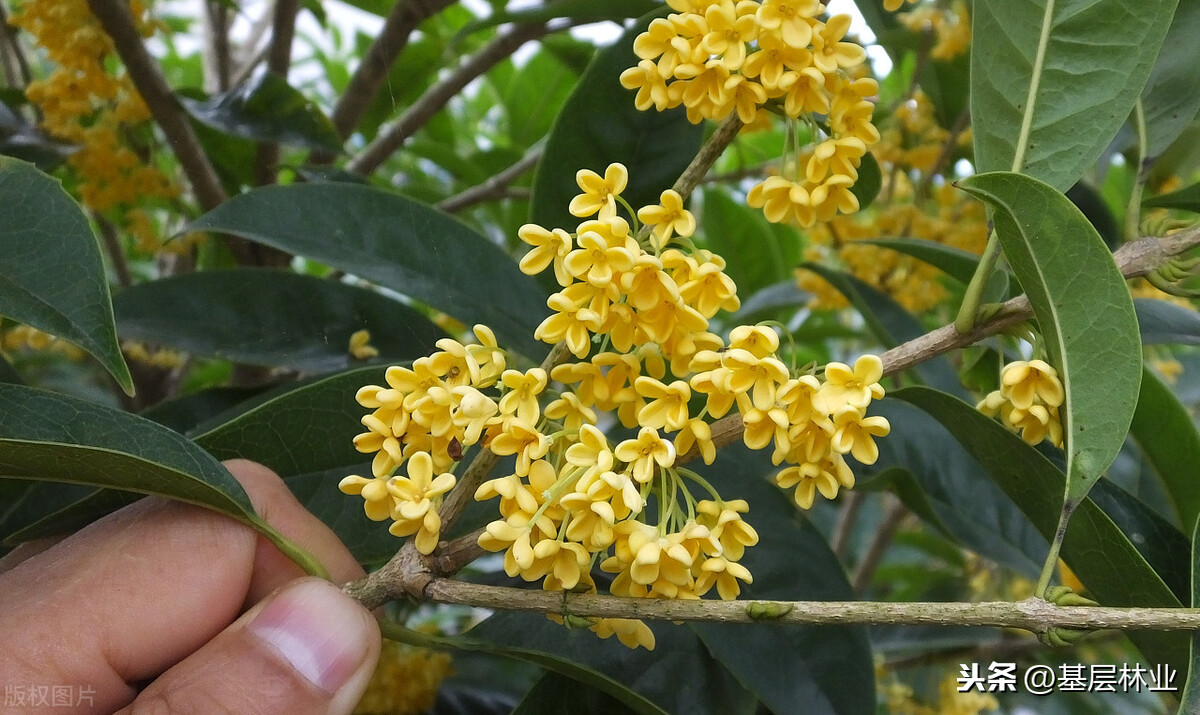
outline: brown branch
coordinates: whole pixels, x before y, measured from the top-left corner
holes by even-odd
[[[300,7],[300,0],[276,0],[273,11],[272,34],[267,54],[267,70],[286,79],[290,68],[292,44],[294,39],[296,18]],[[279,145],[274,142],[264,142],[259,144],[256,155],[254,171],[255,181],[259,186],[276,183],[276,168],[279,163],[280,155]]]
[[[386,19],[375,41],[369,49],[331,115],[331,119],[336,129],[343,139],[348,138],[381,88],[393,63],[407,45],[411,34],[421,22],[453,4],[457,0],[398,0]]]
[[[143,44],[127,4],[119,0],[88,0],[90,8],[106,32],[110,35],[132,81],[166,136],[182,167],[201,206],[206,210],[214,208],[225,200],[226,194],[212,165],[209,161],[190,125],[186,114],[177,102],[165,78]]]
[[[529,151],[522,159],[478,185],[465,190],[438,203],[436,207],[446,213],[455,213],[478,203],[508,197],[508,188],[510,184],[536,165],[542,156],[542,149],[538,148]]]
[[[205,73],[205,89],[210,93],[222,92],[230,89],[232,73],[232,54],[229,36],[229,27],[230,23],[228,7],[213,0],[205,0],[205,26],[207,45],[206,51],[203,56]]]
[[[0,31],[3,35],[0,45],[0,57],[3,61],[6,80],[11,88],[25,88],[32,80],[32,74],[27,60],[19,43],[17,28],[10,25],[8,13],[4,3],[0,0]]]
[[[672,187],[685,201],[692,192],[702,181],[716,161],[737,136],[744,125],[736,113],[723,122],[709,139],[701,148],[699,152]]]
[[[549,32],[547,25],[538,23],[518,26],[496,38],[442,80],[431,87],[404,112],[399,119],[381,132],[347,167],[349,171],[366,176],[372,173],[403,145],[406,140],[427,123],[455,96],[470,82],[510,56],[525,43],[543,36]]]
[[[124,287],[132,286],[133,280],[128,263],[120,242],[116,227],[106,218],[98,212],[92,212],[92,217],[99,227],[103,243],[118,280],[118,284]]]
[[[1006,627],[1041,633],[1057,628],[1097,630],[1200,630],[1200,608],[1128,608],[1089,606],[1058,606],[1035,597],[1016,602],[959,603],[955,602],[876,602],[644,599],[492,586],[439,578],[417,578],[412,585],[419,593],[407,592],[433,601],[507,610],[517,610],[598,618],[616,618],[733,623],[768,623],[781,625],[929,625]]]

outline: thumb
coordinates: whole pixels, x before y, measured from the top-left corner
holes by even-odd
[[[133,711],[237,713],[351,713],[371,677],[381,645],[378,626],[371,614],[328,582],[310,577],[292,582],[262,601],[196,652],[166,671],[138,695],[132,706]]]

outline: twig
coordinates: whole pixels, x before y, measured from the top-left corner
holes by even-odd
[[[529,151],[522,159],[480,184],[465,190],[438,203],[437,208],[447,213],[455,213],[478,203],[506,197],[509,185],[537,164],[542,156],[543,150],[539,147]]]
[[[422,21],[451,5],[455,4],[456,0],[398,0],[386,19],[375,41],[369,49],[331,115],[334,126],[343,139],[349,137],[382,86],[393,63],[407,45],[411,34]]]
[[[422,127],[439,112],[469,83],[512,54],[525,43],[546,34],[550,31],[546,24],[538,23],[518,26],[496,38],[442,80],[431,87],[405,111],[397,121],[385,129],[347,166],[348,170],[365,176],[372,173],[403,145],[404,141]]]
[[[856,491],[846,492],[830,541],[830,548],[838,559],[844,561],[851,535],[864,501],[863,493]]]
[[[942,149],[933,166],[923,177],[915,193],[917,203],[923,200],[928,194],[933,177],[943,171],[953,154],[962,133],[969,126],[970,112],[969,107],[963,109],[943,144]]]
[[[226,194],[214,169],[204,152],[188,121],[186,114],[176,101],[168,84],[142,42],[127,4],[119,0],[87,0],[92,12],[112,39],[131,79],[173,148],[200,204],[206,211],[214,208],[225,200]]]
[[[11,87],[26,87],[32,80],[32,73],[30,67],[18,40],[18,30],[9,24],[9,17],[4,2],[0,1],[0,33],[3,33],[4,38],[0,45],[0,53],[3,57],[5,68],[6,79]],[[9,63],[16,63],[14,67]]]
[[[672,187],[685,201],[708,173],[712,166],[738,134],[744,125],[735,113],[723,122],[709,139],[701,148],[697,155],[681,175]]]
[[[299,0],[276,0],[273,11],[273,29],[267,56],[267,70],[286,79],[289,71],[291,60],[291,51],[295,33],[295,23],[300,4]],[[276,168],[279,163],[280,153],[279,145],[274,142],[264,142],[259,144],[256,155],[254,171],[255,180],[258,185],[266,185],[276,182]]]
[[[228,7],[213,0],[202,0],[205,10],[206,52],[202,55],[205,72],[205,90],[209,93],[223,92],[229,89],[232,75],[232,56],[229,38],[229,23]]]
[[[116,227],[106,218],[97,212],[92,212],[92,217],[99,227],[104,246],[108,254],[119,284],[123,287],[128,287],[132,285],[133,281],[126,257],[119,240]]]
[[[852,585],[854,592],[858,595],[862,595],[869,585],[875,571],[904,520],[910,514],[904,504],[894,499],[867,549],[858,564],[854,574]]]

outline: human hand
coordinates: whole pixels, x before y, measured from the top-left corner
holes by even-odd
[[[54,544],[23,545],[0,561],[0,681],[5,687],[4,712],[51,708],[54,693],[71,703],[61,711],[109,713],[126,707],[132,712],[349,713],[359,700],[378,658],[381,636],[372,615],[330,583],[310,577],[249,527],[210,511],[182,503],[145,498]],[[260,516],[323,562],[337,584],[362,576],[362,569],[333,533],[298,503],[279,477],[260,464],[234,460],[226,465],[246,490]]]

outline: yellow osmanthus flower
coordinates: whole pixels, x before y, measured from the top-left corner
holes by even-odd
[[[696,220],[693,214],[684,207],[682,198],[676,191],[668,189],[662,192],[659,205],[643,207],[638,212],[638,218],[645,224],[653,226],[653,234],[656,238],[654,248],[659,251],[666,246],[674,235],[690,236],[696,231]]]
[[[359,360],[366,360],[376,357],[380,354],[377,349],[370,345],[371,336],[368,330],[363,329],[354,332],[350,337],[348,351],[351,356]]]
[[[355,715],[416,715],[427,711],[434,703],[438,689],[442,681],[453,672],[452,660],[448,654],[408,646],[394,641],[384,640],[378,664],[364,693],[354,711]]]
[[[614,217],[617,212],[616,196],[623,192],[628,182],[628,172],[622,164],[611,164],[606,170],[603,177],[590,170],[582,169],[577,173],[576,181],[583,193],[572,199],[569,210],[572,215],[582,217],[598,214],[598,218],[603,219]]]
[[[1034,445],[1046,440],[1059,447],[1063,446],[1063,433],[1059,411],[1065,399],[1065,391],[1055,368],[1040,360],[1011,362],[1001,372],[1001,388],[988,394],[977,406],[980,411],[991,417],[999,416],[1008,428],[1019,433],[1025,442]]]
[[[9,21],[32,35],[56,67],[48,76],[32,81],[26,89],[27,98],[42,111],[42,127],[50,134],[79,146],[66,161],[79,180],[78,194],[83,203],[124,228],[139,250],[156,250],[161,244],[159,230],[141,204],[148,200],[176,198],[180,187],[156,166],[142,157],[153,148],[146,138],[150,113],[128,76],[111,62],[117,56],[111,41],[93,15],[86,0],[28,0],[20,4]],[[158,24],[149,18],[146,2],[135,0],[128,5],[139,31],[146,37],[152,34]]]

